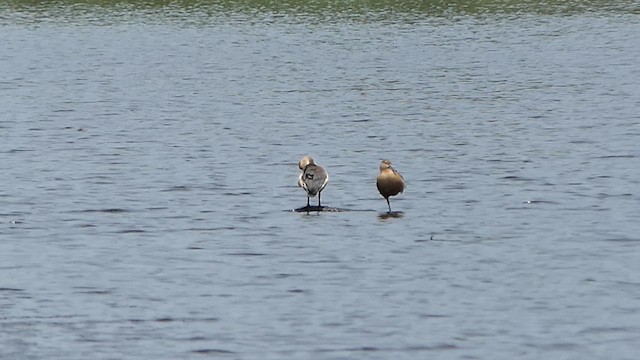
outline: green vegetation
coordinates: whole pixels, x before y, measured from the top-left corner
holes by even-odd
[[[9,0],[0,2],[0,23],[11,21],[16,15],[28,18],[43,16],[50,20],[92,17],[97,20],[117,21],[108,17],[121,16],[129,19],[147,15],[154,15],[161,18],[202,17],[237,15],[249,16],[258,19],[264,16],[322,20],[322,19],[340,19],[360,21],[372,21],[399,17],[408,20],[416,20],[428,17],[475,16],[509,15],[514,16],[531,14],[542,15],[568,15],[586,13],[599,13],[640,14],[640,4],[635,0],[550,0],[544,1],[522,0],[217,0],[199,0],[179,1],[157,0],[57,0],[49,1],[27,0]]]

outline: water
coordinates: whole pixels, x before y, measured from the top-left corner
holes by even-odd
[[[640,56],[638,4],[630,1],[610,5],[594,2],[548,2],[549,8],[503,1],[445,6],[438,2],[416,9],[373,3],[369,9],[343,2],[315,4],[197,3],[192,7],[113,4],[104,5],[6,3],[0,6],[0,355],[4,359],[165,359],[210,357],[236,359],[541,359],[634,359],[640,339],[640,219],[639,215]],[[361,211],[301,214],[289,211],[306,204],[304,192],[296,186],[298,159],[308,153],[331,174],[323,204]],[[389,157],[407,180],[407,190],[390,202],[402,216],[385,217],[386,204],[375,188],[378,163]]]

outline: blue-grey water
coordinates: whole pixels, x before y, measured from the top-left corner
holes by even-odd
[[[640,332],[640,12],[634,2],[618,2],[619,7],[505,9],[496,1],[491,8],[409,11],[383,8],[344,10],[238,8],[61,4],[47,7],[11,2],[0,6],[0,358],[5,359],[574,359],[637,359]],[[359,211],[305,214],[290,211],[306,204],[306,195],[296,184],[299,158],[308,153],[329,171],[330,181],[322,196],[324,205]],[[407,181],[406,191],[390,201],[398,216],[384,216],[388,206],[375,187],[379,161],[390,158]]]

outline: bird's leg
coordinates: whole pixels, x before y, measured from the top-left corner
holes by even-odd
[[[321,208],[321,203],[320,198],[321,192],[318,192],[318,207]]]
[[[386,200],[388,204],[389,209],[389,213],[391,213],[391,210],[389,198],[386,198]]]
[[[307,200],[307,209],[310,205],[310,199],[308,195]]]

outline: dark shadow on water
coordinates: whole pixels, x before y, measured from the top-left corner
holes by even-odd
[[[352,209],[341,208],[326,206],[306,206],[291,210],[284,210],[287,211],[291,211],[301,213],[306,213],[317,212],[315,213],[324,212],[356,212],[371,211],[375,210]]]
[[[378,217],[381,220],[387,220],[391,218],[401,218],[404,216],[404,212],[400,211],[393,211],[391,212],[387,212],[379,214]]]

